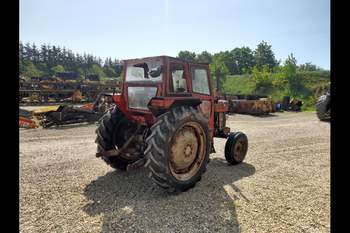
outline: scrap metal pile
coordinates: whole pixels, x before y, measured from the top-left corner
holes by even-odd
[[[63,125],[86,122],[91,123],[98,121],[101,116],[110,108],[114,106],[112,99],[113,93],[100,93],[94,103],[87,103],[82,106],[66,105],[51,106],[31,111],[20,108],[19,115],[19,127],[24,128],[38,128],[40,125],[44,128],[50,127],[54,125]]]
[[[295,112],[301,111],[301,107],[303,104],[304,103],[300,100],[294,98],[290,98],[290,96],[285,96],[283,99],[282,103],[277,103],[280,105],[278,105],[281,110],[288,111],[297,111]]]
[[[19,127],[22,128],[35,128],[39,127],[37,122],[35,121],[34,117],[34,113],[31,111],[30,111],[23,109],[20,108],[19,111]]]
[[[19,83],[20,101],[21,104],[28,104],[57,103],[68,102],[73,103],[92,102],[96,98],[99,93],[104,92],[114,92],[117,88],[117,92],[120,84],[118,80],[101,81],[91,80],[67,80],[56,77],[50,77],[36,78],[34,77],[28,80],[21,78]]]

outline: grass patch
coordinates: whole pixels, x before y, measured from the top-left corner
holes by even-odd
[[[255,83],[249,75],[228,75],[224,81],[223,84],[223,91],[226,93],[231,94],[248,95],[254,93],[255,87]]]

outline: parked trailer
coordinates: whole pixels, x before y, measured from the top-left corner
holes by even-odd
[[[258,100],[237,99],[233,99],[229,101],[230,107],[230,112],[233,113],[249,114],[256,115],[265,115],[270,113],[275,112],[274,104],[270,98],[262,98]]]
[[[262,115],[271,113],[276,111],[275,105],[271,98],[267,97],[268,96],[250,95],[223,95],[224,99],[228,100],[229,104],[229,112],[232,113],[248,114],[255,115]]]

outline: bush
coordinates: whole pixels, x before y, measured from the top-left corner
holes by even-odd
[[[303,76],[298,73],[297,70],[296,60],[293,55],[292,53],[286,60],[284,63],[284,65],[281,69],[283,76],[286,81],[287,92],[289,96],[294,97],[302,96],[305,97],[309,96],[310,94],[305,87],[303,83]]]
[[[255,93],[258,94],[264,95],[270,92],[270,91],[273,87],[273,83],[272,74],[268,67],[264,66],[261,71],[256,67],[253,68],[252,73],[252,77],[255,83]]]
[[[307,98],[301,100],[303,100],[302,110],[305,111],[314,111],[315,109],[315,105],[317,101],[317,99],[315,95],[312,95]]]

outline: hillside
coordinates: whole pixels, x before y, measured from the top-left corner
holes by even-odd
[[[246,95],[267,95],[271,97],[274,101],[281,101],[284,96],[288,95],[287,85],[274,85],[268,88],[263,92],[256,90],[256,85],[255,81],[251,75],[228,75],[223,82],[223,91],[225,94],[229,94],[233,95],[237,94]],[[297,74],[301,76],[301,86],[300,90],[296,96],[291,96],[300,99],[304,102],[302,110],[314,110],[314,106],[319,96],[323,94],[328,85],[330,81],[330,71],[309,71],[307,72],[298,72]]]

